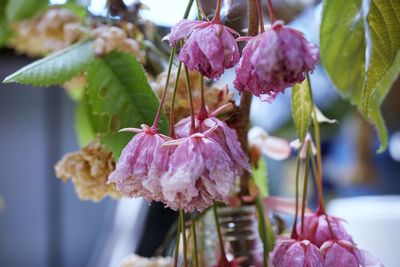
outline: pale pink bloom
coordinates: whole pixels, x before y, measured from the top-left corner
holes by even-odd
[[[359,250],[355,244],[346,240],[331,240],[326,242],[321,246],[320,250],[324,257],[324,267],[344,267],[342,266],[351,267],[383,267],[383,264],[377,259],[364,250]]]
[[[137,133],[123,150],[121,155],[117,163],[115,171],[110,174],[108,181],[116,183],[117,190],[126,196],[133,197],[143,197],[150,201],[154,200],[159,201],[163,201],[160,178],[167,170],[168,166],[168,159],[172,149],[171,147],[162,146],[169,138],[163,135],[159,134],[156,130],[151,128],[146,125],[142,125],[142,129],[131,128],[120,131],[131,131]]]
[[[240,55],[237,44],[232,34],[233,30],[219,23],[213,21],[209,22],[182,20],[172,28],[170,34],[165,37],[164,39],[168,40],[172,46],[176,46],[178,41],[182,39],[187,39],[179,54],[179,59],[191,70],[196,70],[207,77],[215,79],[219,78],[226,68],[231,68],[239,61]]]
[[[244,152],[239,141],[235,130],[231,128],[224,122],[220,120],[214,116],[215,112],[213,112],[206,118],[201,120],[198,118],[195,119],[195,130],[198,132],[203,132],[207,131],[212,128],[216,128],[209,134],[209,138],[218,143],[221,147],[227,154],[233,163],[235,169],[239,175],[245,170],[251,171],[248,156]],[[176,124],[176,133],[179,138],[186,137],[190,135],[190,129],[191,121],[189,117],[182,120]]]
[[[306,239],[310,240],[314,244],[319,247],[325,242],[329,240],[346,240],[352,242],[352,238],[346,231],[342,223],[341,219],[332,216],[328,216],[333,236],[330,230],[326,218],[326,216],[317,211],[316,213],[310,214],[306,214],[304,220],[304,231],[301,236]],[[297,226],[298,233],[300,234],[301,226],[300,222]]]
[[[264,155],[271,158],[275,160],[283,160],[289,157],[291,153],[291,147],[289,143],[286,139],[276,137],[269,135],[263,128],[256,126],[250,129],[248,133],[248,138],[249,146],[251,147],[253,146],[260,150]]]
[[[251,38],[243,50],[241,59],[236,71],[236,78],[234,82],[235,87],[241,92],[247,91],[257,96],[261,96],[262,100],[271,101],[281,92],[297,83],[302,82],[305,78],[306,74],[314,69],[319,60],[319,50],[316,45],[306,40],[302,33],[283,25],[282,21],[276,21],[270,29],[256,36]]]
[[[276,242],[274,250],[271,253],[271,260],[274,267],[296,267],[300,266],[315,267],[324,267],[323,262],[323,258],[318,248],[308,240],[302,240],[300,241],[292,239],[280,238]]]
[[[220,201],[227,202],[229,194],[235,182],[237,175],[232,162],[228,155],[219,144],[209,137],[213,129],[203,133],[196,133],[184,138],[167,142],[164,146],[176,146],[176,149],[170,158],[168,172],[164,174],[161,180],[162,189],[164,197],[164,203],[169,207],[175,210],[181,208],[187,212],[191,212],[195,210],[201,211],[212,205],[214,201]]]

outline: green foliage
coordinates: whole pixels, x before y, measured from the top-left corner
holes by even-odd
[[[268,171],[267,164],[264,158],[265,157],[261,157],[258,162],[258,168],[253,168],[253,177],[256,184],[260,191],[260,195],[263,197],[267,197],[269,194],[269,186]]]
[[[89,101],[94,117],[94,124],[97,132],[101,133],[101,141],[105,145],[112,151],[115,158],[118,159],[122,150],[132,137],[132,133],[118,133],[118,129],[129,127],[136,127],[140,128],[141,124],[151,125],[154,119],[159,103],[147,80],[143,67],[135,59],[132,55],[120,52],[114,51],[102,58],[97,58],[89,68],[88,77],[88,91]],[[161,115],[160,131],[166,134],[168,127],[168,123],[164,114]]]
[[[4,79],[4,83],[14,82],[24,84],[30,84],[36,86],[48,86],[61,84],[69,80],[86,69],[89,64],[94,60],[94,53],[92,47],[92,41],[86,40],[69,47],[63,50],[48,56],[40,60],[34,62],[22,68]]]
[[[343,97],[349,99],[352,104],[356,105],[365,118],[370,120],[377,128],[381,143],[380,151],[386,150],[387,144],[387,131],[380,110],[380,106],[400,72],[400,5],[390,0],[371,0],[369,7],[363,6],[363,0],[350,1],[346,0],[326,0],[324,5],[323,16],[320,32],[320,41],[322,62],[330,77]]]
[[[0,47],[2,47],[6,42],[10,34],[8,27],[7,19],[6,18],[5,9],[7,5],[7,0],[0,0]]]
[[[48,4],[48,0],[9,0],[7,5],[6,8],[6,17],[8,21],[16,21],[26,19],[31,17],[35,15],[40,11],[45,8]]]
[[[292,96],[292,115],[296,130],[298,134],[300,141],[303,141],[309,128],[312,119],[311,115],[313,110],[313,103],[310,86],[309,80],[307,75],[307,77],[301,84],[297,84],[293,87]]]
[[[264,205],[261,198],[257,196],[256,202],[256,206],[258,214],[258,231],[263,244],[263,254],[264,266],[266,266],[268,261],[268,253],[272,251],[274,247],[275,243],[275,235],[272,229],[272,225],[269,217],[268,214],[265,214],[265,210]]]
[[[87,145],[95,138],[96,134],[95,125],[93,125],[95,119],[93,115],[89,105],[87,96],[84,96],[79,103],[76,109],[75,118],[75,129],[78,140],[79,146],[83,147]]]

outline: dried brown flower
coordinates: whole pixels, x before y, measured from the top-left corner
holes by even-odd
[[[108,175],[115,169],[115,161],[112,156],[112,153],[102,145],[98,139],[96,139],[80,151],[70,153],[64,156],[55,166],[56,176],[65,182],[71,179],[75,187],[76,192],[79,198],[83,200],[90,200],[97,202],[106,196],[108,196],[119,199],[120,195],[115,188],[115,184],[107,184]]]

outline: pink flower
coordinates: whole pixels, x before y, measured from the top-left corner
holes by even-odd
[[[307,41],[304,37],[302,33],[288,27],[285,27],[281,21],[276,21],[269,30],[251,38],[243,50],[241,61],[236,69],[236,78],[234,82],[235,87],[241,92],[247,91],[269,102],[273,100],[281,92],[297,83],[301,82],[305,79],[306,73],[313,70],[319,61],[319,50],[316,45]]]
[[[191,70],[196,70],[207,77],[215,79],[219,78],[226,68],[231,68],[239,61],[240,55],[237,44],[232,34],[233,30],[215,21],[207,22],[198,21],[182,20],[172,28],[170,34],[165,37],[170,43],[174,47],[180,39],[188,38],[186,42],[179,53],[179,59]]]
[[[309,240],[314,244],[319,247],[325,242],[329,240],[336,240],[340,239],[345,240],[352,242],[352,238],[346,231],[340,219],[332,216],[328,216],[328,217],[333,234],[333,236],[330,230],[326,218],[326,216],[317,211],[316,213],[310,214],[305,214],[304,225],[304,232],[302,235],[302,237]],[[300,223],[297,226],[298,233],[300,233],[301,226]]]
[[[216,112],[212,112],[207,118],[203,119],[196,118],[195,123],[196,127],[196,131],[201,132],[207,131],[212,128],[216,128],[209,134],[209,138],[218,143],[221,147],[226,153],[234,164],[234,168],[240,176],[244,170],[251,171],[249,160],[247,156],[242,149],[241,145],[239,141],[235,130],[231,128],[224,122],[220,120],[214,116]],[[190,123],[191,125],[190,117],[184,119],[177,123],[176,128],[176,133],[178,137],[186,137],[190,135]]]
[[[274,250],[271,253],[271,260],[274,267],[296,267],[301,266],[324,267],[323,262],[323,258],[319,251],[319,249],[308,240],[297,241],[299,240],[281,238],[277,240]]]
[[[326,242],[321,246],[320,250],[324,257],[324,267],[344,267],[342,266],[351,267],[360,267],[358,266],[367,267],[383,267],[383,264],[377,259],[364,250],[359,250],[355,244],[346,240],[339,240],[335,241],[331,240]]]
[[[170,158],[168,172],[161,178],[162,189],[166,205],[174,210],[181,208],[187,212],[191,212],[195,210],[201,211],[212,205],[214,201],[228,201],[228,196],[235,182],[237,176],[231,160],[219,144],[212,140],[209,136],[213,129],[203,133],[196,133],[184,138],[167,142],[163,145],[170,146],[177,145],[176,149]]]
[[[142,125],[142,129],[131,128],[120,130],[124,131],[138,132],[123,150],[120,158],[117,163],[115,171],[110,174],[108,179],[110,183],[115,181],[117,189],[124,195],[131,197],[143,197],[150,201],[154,200],[159,201],[163,200],[160,179],[163,173],[167,172],[168,164],[168,159],[172,148],[162,146],[169,138],[160,134],[155,130],[146,125]]]

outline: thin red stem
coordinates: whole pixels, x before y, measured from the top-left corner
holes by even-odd
[[[292,229],[291,236],[293,239],[297,239],[298,237],[296,226],[297,226],[298,216],[298,210],[299,186],[299,182],[300,164],[300,158],[298,155],[297,161],[296,168],[295,189],[295,215]]]
[[[265,32],[264,23],[263,15],[262,6],[261,0],[256,0],[258,12],[259,25],[260,31],[261,33]]]
[[[304,177],[303,194],[302,201],[301,220],[301,235],[305,234],[304,233],[304,222],[305,212],[307,197],[308,186],[309,170],[309,164],[310,166],[309,157],[309,151],[310,149],[309,144],[304,144],[307,145],[306,150],[305,170]]]
[[[199,79],[201,91],[201,106],[200,111],[198,115],[198,118],[201,120],[203,120],[207,118],[208,117],[208,113],[206,108],[206,104],[204,94],[204,79],[203,75],[200,74],[200,79]]]
[[[189,102],[190,106],[191,114],[191,133],[192,135],[195,131],[195,113],[194,108],[192,95],[190,82],[190,78],[188,69],[186,65],[184,65],[185,76],[186,80],[186,85],[188,97]]]
[[[222,0],[218,0],[217,3],[217,4],[214,17],[212,21],[214,23],[219,23],[221,22],[220,17],[220,13],[222,6]]]
[[[275,21],[276,20],[275,15],[273,9],[272,1],[270,0],[268,0],[267,3],[268,10],[271,22],[272,25]]]

